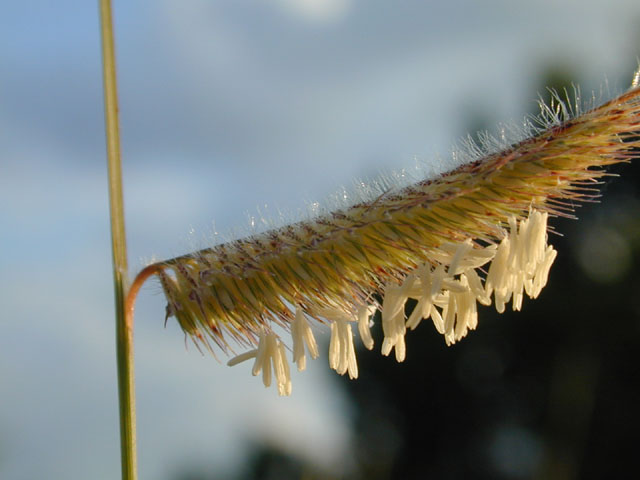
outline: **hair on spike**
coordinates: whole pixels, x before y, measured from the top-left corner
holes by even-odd
[[[233,351],[233,344],[254,348],[229,361],[231,366],[254,357],[253,375],[262,373],[265,386],[275,377],[280,395],[290,395],[291,383],[285,343],[271,327],[277,325],[292,335],[292,361],[303,371],[307,352],[313,359],[319,355],[312,327],[313,320],[330,326],[329,360],[331,368],[354,379],[358,374],[352,327],[356,327],[366,348],[375,347],[370,330],[373,311],[380,309],[384,337],[380,346],[385,356],[393,351],[398,362],[406,360],[405,333],[417,327],[423,319],[430,319],[449,345],[461,340],[478,325],[477,303],[494,306],[502,313],[510,302],[512,310],[521,310],[525,295],[536,299],[545,285],[557,252],[548,243],[548,218],[558,216],[573,218],[575,206],[598,198],[597,187],[608,165],[636,159],[640,154],[640,69],[634,76],[631,90],[599,106],[583,112],[579,87],[574,87],[574,103],[552,90],[549,105],[540,100],[540,116],[526,118],[521,129],[500,125],[499,139],[484,131],[476,141],[469,135],[454,152],[455,167],[439,176],[410,182],[410,173],[384,177],[370,185],[358,184],[353,194],[341,193],[336,210],[326,211],[315,204],[304,220],[150,265],[139,275],[140,281],[157,274],[167,299],[167,317],[175,317],[183,330],[197,345],[213,351],[212,343],[225,352]],[[410,298],[418,302],[407,319],[404,306]]]

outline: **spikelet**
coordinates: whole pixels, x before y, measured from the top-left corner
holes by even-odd
[[[271,365],[281,394],[290,394],[291,386],[284,344],[271,328],[275,324],[292,333],[293,360],[302,371],[306,364],[306,350],[313,359],[319,355],[309,320],[329,324],[331,332],[329,363],[338,373],[358,377],[352,325],[368,349],[375,345],[369,330],[373,313],[380,308],[383,334],[382,353],[402,361],[406,358],[405,332],[416,328],[423,319],[430,319],[449,345],[460,340],[478,324],[477,304],[494,305],[502,313],[510,301],[514,310],[521,310],[524,293],[535,299],[545,284],[556,253],[547,243],[547,218],[551,216],[571,216],[576,202],[592,200],[599,195],[595,187],[605,174],[604,166],[636,158],[639,150],[640,88],[635,88],[595,109],[572,117],[560,100],[542,109],[542,128],[531,127],[531,137],[491,154],[485,154],[437,178],[421,181],[405,188],[387,191],[374,198],[325,215],[162,262],[154,266],[168,301],[167,317],[173,316],[197,345],[212,350],[212,341],[224,351],[233,351],[233,343],[254,349],[233,359],[229,364],[256,357],[253,374],[262,373],[265,386],[271,382]],[[418,302],[408,319],[405,315],[405,302],[411,298]]]

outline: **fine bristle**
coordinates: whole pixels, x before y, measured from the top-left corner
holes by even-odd
[[[406,330],[416,328],[422,319],[430,318],[449,344],[456,342],[477,326],[477,302],[488,306],[493,300],[499,312],[511,300],[513,309],[520,310],[524,293],[533,298],[541,293],[556,253],[547,243],[547,217],[556,216],[571,217],[577,203],[597,197],[597,182],[606,174],[603,167],[639,156],[640,89],[636,88],[586,113],[580,113],[578,103],[569,107],[556,95],[550,105],[542,107],[541,127],[532,127],[535,135],[511,145],[487,135],[481,135],[481,145],[468,141],[466,162],[446,174],[401,188],[389,189],[368,200],[317,217],[159,263],[161,284],[168,300],[167,316],[174,316],[195,343],[211,350],[211,340],[223,350],[233,350],[233,343],[258,349],[238,357],[233,363],[255,357],[254,375],[263,372],[265,385],[270,382],[271,361],[281,394],[289,394],[291,387],[283,342],[272,332],[273,323],[293,332],[293,359],[301,370],[305,368],[305,346],[313,358],[319,356],[308,318],[331,325],[330,367],[354,377],[358,375],[351,324],[355,322],[365,347],[374,347],[369,330],[372,312],[381,308],[384,339],[381,352],[386,355],[395,350],[396,359],[403,362],[406,352],[404,337]],[[419,301],[409,319],[405,318],[404,307],[409,297]],[[382,306],[375,299],[383,297]]]

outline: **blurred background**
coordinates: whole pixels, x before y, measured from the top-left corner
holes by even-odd
[[[627,88],[640,55],[640,6],[637,1],[458,1],[442,2],[369,0],[176,1],[114,2],[130,266],[133,274],[150,260],[170,257],[251,231],[251,224],[279,224],[359,178],[375,178],[381,171],[446,168],[452,143],[467,133],[521,120],[537,109],[535,100],[546,88],[580,84],[584,97],[607,98]],[[366,479],[407,478],[565,479],[619,477],[636,467],[637,433],[640,428],[640,374],[637,355],[640,344],[640,163],[615,168],[622,178],[608,178],[601,203],[579,208],[580,221],[551,221],[562,235],[550,238],[559,253],[549,284],[537,301],[525,301],[523,312],[499,315],[482,307],[478,330],[450,349],[427,323],[408,336],[408,359],[402,364],[365,349],[359,352],[360,379],[351,382],[328,369],[326,354],[293,378],[293,396],[283,399],[250,375],[250,364],[230,368],[190,346],[172,319],[163,329],[165,303],[157,285],[146,286],[138,300],[136,335],[139,477],[166,480],[324,478]],[[97,2],[3,2],[0,23],[0,479],[117,479],[120,473],[113,300]],[[316,336],[326,344],[328,332],[318,329]]]

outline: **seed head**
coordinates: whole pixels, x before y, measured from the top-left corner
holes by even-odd
[[[173,316],[196,344],[212,350],[212,341],[225,352],[240,344],[254,349],[231,360],[230,365],[255,356],[254,376],[262,372],[265,385],[270,384],[272,364],[280,394],[290,394],[291,385],[283,341],[274,333],[273,324],[292,332],[293,360],[301,371],[306,366],[305,349],[315,359],[319,351],[308,319],[330,325],[329,363],[340,374],[358,375],[352,326],[356,326],[363,344],[370,349],[375,344],[369,330],[373,312],[380,308],[384,338],[381,348],[385,356],[393,351],[400,362],[406,358],[405,333],[429,317],[448,345],[457,342],[478,325],[477,302],[487,306],[493,302],[500,313],[510,301],[514,310],[521,310],[525,293],[535,299],[546,283],[556,252],[547,242],[548,216],[572,217],[577,202],[597,199],[599,179],[606,175],[605,166],[630,160],[639,156],[640,88],[635,88],[587,113],[574,112],[556,97],[551,106],[542,105],[541,127],[530,126],[531,137],[492,153],[480,152],[466,163],[445,174],[402,188],[391,188],[376,197],[315,218],[161,262],[158,275],[167,299],[167,317]],[[405,302],[411,298],[418,302],[408,319],[405,315]]]

